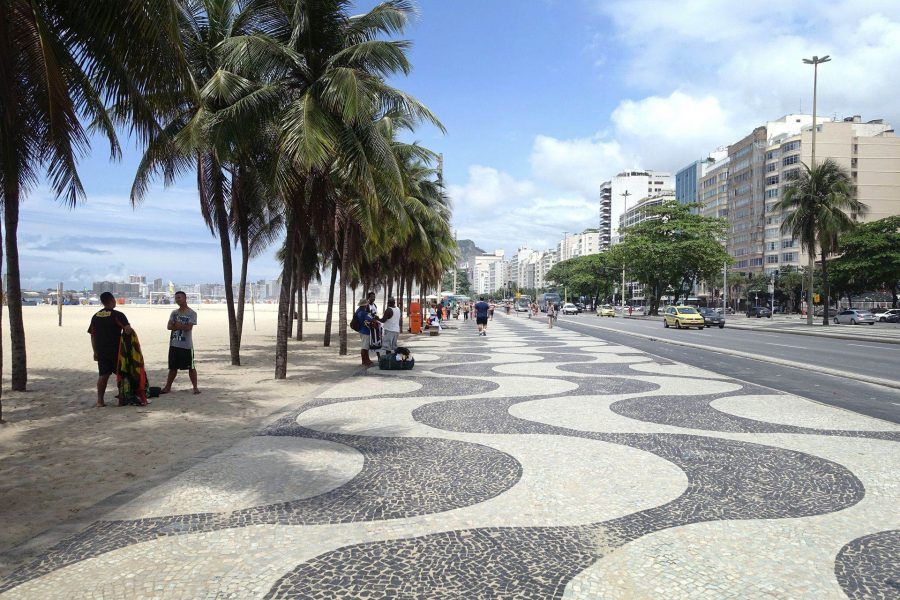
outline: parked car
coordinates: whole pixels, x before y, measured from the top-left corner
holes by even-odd
[[[703,317],[707,327],[717,326],[720,328],[724,328],[725,324],[725,320],[721,314],[714,309],[706,308],[700,308],[699,312]]]
[[[885,316],[884,322],[891,323],[900,323],[900,314],[891,314],[886,317]]]
[[[663,322],[665,329],[674,325],[677,329],[695,327],[702,330],[706,324],[704,318],[693,306],[670,306],[665,309]]]
[[[747,317],[751,317],[760,318],[762,317],[771,318],[772,314],[771,310],[767,307],[763,306],[756,306],[749,309],[747,313]]]
[[[850,324],[852,325],[861,324],[875,325],[875,317],[871,312],[853,309],[849,309],[839,312],[834,318],[834,324]]]
[[[895,320],[893,321],[889,318],[892,316],[896,317],[900,320],[900,309],[887,309],[874,314],[875,319],[880,322],[899,322]]]
[[[605,304],[607,305],[601,305],[597,310],[596,315],[602,317],[615,317],[615,309],[611,305]]]
[[[562,308],[561,312],[566,315],[574,315],[580,313],[580,309],[576,305],[572,303],[565,303]]]

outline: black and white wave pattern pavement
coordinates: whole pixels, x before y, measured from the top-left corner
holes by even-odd
[[[0,585],[3,598],[147,597],[166,598],[899,598],[900,591],[900,427],[708,372],[523,318],[500,318],[491,324],[489,337],[478,337],[467,323],[456,332],[409,342],[418,357],[415,371],[370,372],[335,386],[254,437],[151,490],[12,573]]]

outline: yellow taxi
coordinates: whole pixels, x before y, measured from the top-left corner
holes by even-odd
[[[613,307],[609,305],[603,305],[598,307],[596,312],[597,316],[604,317],[615,317],[615,311]]]
[[[695,327],[702,330],[706,324],[704,318],[695,307],[687,306],[668,306],[664,312],[664,327],[667,328],[673,325],[676,329]]]

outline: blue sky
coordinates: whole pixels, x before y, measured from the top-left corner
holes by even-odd
[[[811,109],[811,70],[800,63],[803,56],[831,54],[834,60],[820,70],[819,113],[841,117],[853,114],[900,123],[900,95],[894,74],[900,61],[900,13],[894,0],[774,3],[748,0],[739,4],[696,0],[419,0],[420,15],[406,37],[413,41],[413,74],[395,83],[424,101],[445,123],[447,135],[426,127],[414,137],[445,156],[445,178],[455,207],[454,222],[461,238],[473,238],[485,251],[501,247],[510,253],[523,244],[539,249],[554,245],[562,233],[596,226],[598,184],[625,167],[674,170],[717,147],[734,141],[756,125],[789,112]],[[61,207],[44,187],[33,191],[23,205],[20,241],[24,286],[54,286],[57,280],[79,289],[100,278],[122,278],[133,272],[180,282],[222,280],[218,244],[202,223],[191,177],[166,190],[154,188],[143,205],[132,210],[127,198],[140,150],[130,146],[121,162],[108,162],[108,149],[101,141],[79,166],[88,200],[73,210]],[[251,264],[251,278],[274,278],[279,270],[271,252]]]

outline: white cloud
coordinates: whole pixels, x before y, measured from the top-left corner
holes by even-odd
[[[626,160],[623,156],[620,145],[615,141],[605,141],[598,137],[563,140],[544,135],[539,135],[535,138],[530,159],[531,168],[534,174],[552,185],[567,191],[575,191],[589,197],[594,196],[598,193],[599,187],[611,171],[616,172],[625,166]]]
[[[491,167],[472,165],[468,169],[469,180],[463,185],[448,185],[448,193],[453,202],[454,210],[459,211],[482,211],[504,206],[508,203],[528,196],[534,193],[534,185],[528,181],[518,181],[508,174]]]

